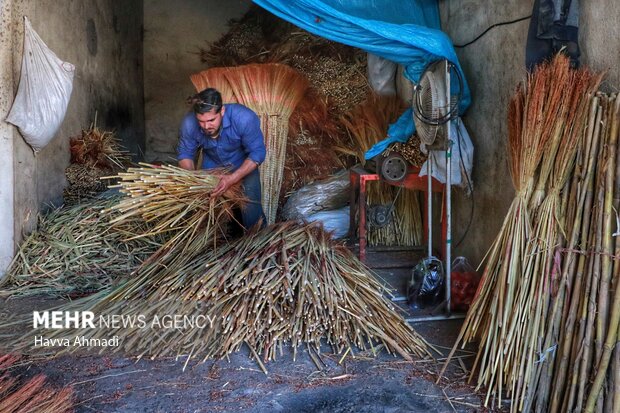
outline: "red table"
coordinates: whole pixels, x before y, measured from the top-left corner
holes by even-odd
[[[355,238],[355,223],[358,207],[359,211],[358,233],[359,237],[359,258],[363,263],[366,258],[367,237],[366,222],[366,183],[369,181],[376,181],[380,179],[378,174],[366,171],[361,165],[356,165],[350,169],[350,180],[351,186],[349,239],[353,242]],[[404,188],[423,191],[425,193],[424,212],[424,237],[425,243],[428,243],[428,224],[429,222],[428,205],[427,176],[419,176],[420,168],[411,166],[405,178],[402,182],[396,183],[386,182],[396,186],[403,186]],[[445,202],[445,196],[444,199],[441,231],[442,245],[442,249],[445,249],[447,237],[447,224]],[[432,178],[432,192],[443,192],[446,185]]]

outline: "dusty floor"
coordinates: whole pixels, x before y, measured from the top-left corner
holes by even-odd
[[[487,411],[481,407],[482,400],[466,382],[465,370],[472,362],[471,354],[461,353],[464,367],[455,361],[439,385],[435,384],[442,356],[437,354],[439,361],[421,360],[411,362],[383,353],[374,359],[370,354],[347,355],[340,364],[341,356],[330,354],[331,348],[322,349],[320,370],[309,355],[306,348],[299,348],[296,361],[290,349],[277,360],[266,364],[268,375],[264,374],[245,348],[231,355],[230,360],[209,361],[201,363],[190,362],[184,372],[185,359],[136,360],[109,353],[100,355],[71,355],[52,358],[39,356],[26,359],[14,371],[26,377],[43,372],[55,387],[73,386],[76,396],[76,412],[338,412],[468,412]],[[434,322],[414,323],[414,328],[446,355],[455,339],[462,319]],[[0,317],[52,307],[55,302],[39,299],[13,299],[6,301],[0,299]],[[402,291],[407,275],[402,270],[384,269],[379,274]]]

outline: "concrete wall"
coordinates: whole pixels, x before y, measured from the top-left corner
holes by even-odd
[[[178,137],[178,128],[183,115],[189,110],[185,103],[186,98],[195,92],[188,75],[208,68],[199,58],[200,48],[207,48],[207,43],[216,40],[228,30],[227,23],[231,18],[239,18],[248,10],[251,0],[231,0],[224,2],[213,0],[181,0],[173,2],[166,0],[146,0],[144,4],[145,35],[144,40],[144,77],[147,160],[168,160],[175,159],[175,149]]]
[[[13,167],[15,177],[2,173],[3,182],[0,191],[2,210],[0,226],[13,208],[14,240],[0,232],[0,247],[19,242],[23,235],[31,231],[36,223],[36,215],[45,203],[62,201],[62,189],[66,184],[64,171],[69,162],[69,137],[77,135],[91,124],[98,112],[97,125],[103,129],[114,129],[127,148],[136,153],[143,151],[144,139],[142,44],[143,0],[116,1],[112,0],[2,0],[0,27],[0,78],[3,86],[0,91],[0,119],[4,119],[8,108],[7,101],[11,103],[17,89],[21,67],[21,56],[23,48],[23,15],[28,16],[35,30],[52,50],[62,59],[74,64],[76,68],[73,91],[65,119],[55,137],[36,157],[14,127],[0,122],[0,142],[11,139],[12,151],[8,143],[0,143],[3,160]],[[14,187],[12,199],[6,189]],[[0,261],[0,271],[5,267]]]
[[[508,169],[506,145],[507,133],[507,104],[516,84],[524,78],[525,46],[529,20],[514,24],[496,27],[475,43],[457,52],[472,91],[473,100],[464,121],[470,133],[476,149],[473,176],[475,188],[475,212],[472,226],[462,246],[454,251],[458,255],[465,255],[477,264],[483,257],[500,228],[514,193]],[[617,91],[620,86],[620,26],[616,25],[620,18],[620,3],[616,0],[602,0],[597,2],[581,2],[580,41],[582,52],[582,62],[597,70],[610,69],[604,88]],[[447,32],[456,44],[467,43],[492,24],[511,20],[531,14],[533,0],[507,0],[499,2],[476,0],[439,0],[443,30]],[[454,199],[456,212],[454,242],[458,241],[469,219],[470,200],[458,193]]]

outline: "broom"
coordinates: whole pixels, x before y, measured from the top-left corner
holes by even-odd
[[[230,68],[223,68],[209,69],[191,77],[197,89],[206,85],[217,88],[218,85],[227,88],[222,80],[208,83],[218,76],[224,77],[230,86],[226,93],[232,91],[232,95],[237,102],[250,108],[259,115],[267,153],[265,161],[261,167],[261,178],[263,198],[263,206],[268,223],[275,222],[285,160],[288,131],[288,120],[295,107],[302,97],[308,86],[307,80],[295,70],[285,65],[277,64],[253,64]]]

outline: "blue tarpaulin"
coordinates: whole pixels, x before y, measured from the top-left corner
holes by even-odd
[[[464,77],[451,41],[447,35],[440,30],[439,12],[436,0],[252,0],[257,4],[274,14],[316,35],[361,49],[404,66],[406,78],[416,83],[429,63],[444,58],[455,64],[463,80],[463,89],[459,92],[457,82],[452,82],[452,93],[461,95],[459,113],[464,113],[471,101],[470,91]],[[391,143],[397,141],[406,141],[415,129],[411,109],[403,114],[399,120],[390,126],[387,139],[380,142],[365,154],[368,159],[380,153]]]

